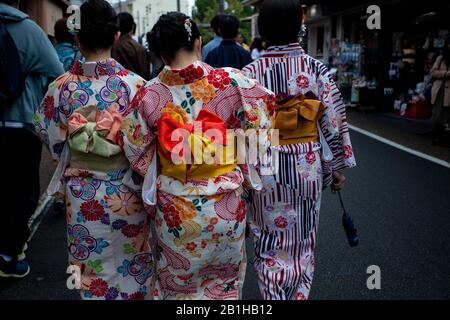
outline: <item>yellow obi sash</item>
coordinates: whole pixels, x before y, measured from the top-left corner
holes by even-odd
[[[194,124],[189,124],[183,116],[175,111],[164,113],[159,120],[157,124],[158,130],[158,150],[161,173],[166,176],[174,178],[184,183],[189,179],[197,179],[212,178],[229,172],[235,169],[237,165],[236,156],[236,145],[234,134],[227,134],[226,126],[223,120],[216,115],[202,108]]]
[[[68,141],[71,152],[70,163],[71,167],[76,168],[102,172],[108,172],[120,170],[129,168],[129,164],[120,147],[117,142],[117,137],[122,121],[122,115],[114,108],[102,111],[97,109],[95,105],[88,105],[75,111],[73,115],[69,118],[68,125],[69,138]]]
[[[318,100],[306,99],[302,96],[298,96],[278,104],[276,111],[275,129],[279,129],[279,140],[280,145],[296,144],[300,143],[315,142],[319,141],[319,135],[317,122],[323,114],[325,108],[321,101]]]

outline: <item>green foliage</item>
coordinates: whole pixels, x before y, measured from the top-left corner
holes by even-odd
[[[219,13],[219,0],[196,0],[195,5],[193,12],[193,18],[197,23],[201,25],[201,31],[204,43],[208,42],[212,39],[214,35],[214,31],[210,27],[210,22],[215,15]],[[252,15],[255,13],[255,9],[247,6],[243,6],[241,0],[226,0],[228,4],[228,8],[226,9],[226,13],[230,14],[234,14],[241,19]],[[241,22],[241,27],[240,31],[247,39],[249,46],[252,39],[250,39],[251,35],[251,27],[249,23],[245,23]]]

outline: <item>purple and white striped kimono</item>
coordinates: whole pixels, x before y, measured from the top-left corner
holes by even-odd
[[[261,58],[244,68],[244,74],[255,79],[279,96],[313,95],[324,103],[325,111],[319,122],[321,141],[300,144],[272,147],[272,151],[276,148],[278,154],[279,168],[275,175],[262,176],[263,190],[252,194],[252,215],[250,222],[254,237],[255,263],[260,289],[264,299],[280,300],[307,299],[309,295],[314,272],[314,252],[319,216],[322,189],[332,184],[332,172],[356,166],[351,144],[344,106],[340,93],[324,65],[306,54],[299,44],[269,48]],[[264,168],[260,168],[263,175]]]

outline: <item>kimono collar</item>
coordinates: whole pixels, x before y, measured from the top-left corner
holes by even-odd
[[[192,64],[182,69],[173,69],[168,66],[165,66],[158,76],[159,80],[163,83],[169,86],[178,85],[185,85],[193,83],[207,76],[212,69],[210,66],[200,61],[197,61]]]
[[[273,46],[268,48],[263,55],[264,58],[269,57],[294,57],[302,55],[306,54],[305,53],[304,49],[301,47],[299,43],[292,43],[292,44],[281,46]]]
[[[110,58],[111,59],[107,59],[100,61],[90,62],[86,62],[76,61],[71,68],[70,72],[76,75],[89,77],[93,77],[97,78],[101,76],[125,75],[130,72],[127,70],[114,59]]]

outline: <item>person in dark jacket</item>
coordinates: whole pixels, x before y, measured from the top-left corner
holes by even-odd
[[[241,46],[234,41],[239,32],[240,23],[237,17],[233,15],[224,15],[220,21],[219,31],[223,39],[220,45],[209,53],[206,58],[205,62],[212,66],[217,68],[230,67],[235,68],[240,70],[253,61],[249,52],[247,51]]]
[[[21,95],[12,105],[4,108],[0,105],[0,148],[2,156],[2,177],[5,185],[2,189],[0,200],[1,205],[0,216],[1,221],[0,244],[0,277],[24,278],[29,272],[30,268],[25,255],[26,245],[30,232],[28,222],[37,205],[40,191],[39,170],[40,166],[42,145],[34,129],[33,120],[35,109],[42,99],[50,81],[64,73],[63,66],[59,60],[55,50],[44,31],[24,13],[17,9],[18,5],[18,0],[0,0],[0,21],[5,24],[7,30],[13,39],[19,53],[21,70],[11,70],[11,72],[21,72],[26,76],[24,89]]]
[[[117,42],[114,45],[112,49],[112,57],[119,62],[122,66],[147,80],[150,79],[150,65],[147,52],[144,47],[137,42],[132,38],[133,34],[134,19],[132,15],[126,12],[118,14],[119,24],[119,28],[121,35]]]

